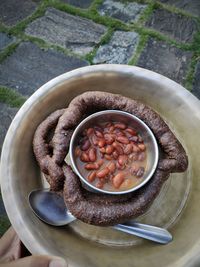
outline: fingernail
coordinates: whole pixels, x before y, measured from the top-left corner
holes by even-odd
[[[67,267],[68,266],[65,260],[63,259],[59,259],[61,258],[57,259],[53,259],[51,262],[50,260],[49,267]]]

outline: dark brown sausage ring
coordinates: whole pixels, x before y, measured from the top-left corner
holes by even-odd
[[[87,223],[98,225],[110,225],[128,220],[129,218],[136,217],[144,213],[158,194],[164,182],[172,172],[181,172],[186,170],[188,163],[187,157],[185,151],[180,143],[163,120],[157,113],[147,106],[137,101],[118,95],[102,92],[87,92],[74,98],[59,120],[55,132],[51,141],[53,145],[53,153],[50,160],[48,160],[48,164],[44,161],[43,171],[47,171],[50,176],[50,180],[55,181],[58,173],[63,177],[63,171],[65,176],[64,191],[64,199],[67,206],[74,216]],[[116,201],[116,196],[106,195],[100,195],[89,192],[82,188],[79,179],[69,166],[63,163],[68,150],[71,134],[80,121],[85,117],[95,112],[107,109],[111,109],[122,110],[135,115],[146,123],[152,130],[158,142],[163,153],[159,160],[159,163],[156,172],[148,183],[140,189],[135,192],[128,195],[118,196]],[[37,158],[37,149],[34,149],[37,159],[41,162],[41,158]]]

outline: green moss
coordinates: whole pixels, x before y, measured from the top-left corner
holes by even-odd
[[[107,32],[102,38],[99,44],[95,46],[95,47],[92,52],[88,53],[85,58],[90,64],[93,64],[93,59],[96,54],[97,51],[100,46],[105,44],[109,42],[113,34],[114,30],[111,28],[109,28]]]
[[[191,62],[187,75],[185,80],[184,85],[187,89],[191,91],[193,86],[193,82],[194,78],[196,65],[199,57],[198,57],[194,55]]]
[[[98,7],[102,4],[104,0],[97,0],[93,1],[89,9],[90,12],[97,12]]]
[[[72,6],[68,4],[59,2],[58,0],[44,0],[46,4],[46,6],[50,6],[62,11],[66,12],[73,15],[79,16],[93,20],[94,22],[102,24],[108,27],[112,27],[114,29],[118,29],[127,30],[128,28],[128,26],[126,24],[119,20],[106,16],[100,16],[97,11],[95,6],[97,6],[97,3],[100,4],[100,1],[96,2],[96,5],[92,6],[89,10],[86,10]]]
[[[46,5],[42,2],[38,7],[34,13],[30,16],[29,16],[25,19],[19,22],[16,26],[12,27],[9,31],[9,33],[20,37],[22,33],[25,29],[27,25],[37,18],[43,16],[45,12]]]
[[[141,35],[140,38],[139,43],[137,47],[136,51],[134,55],[130,60],[128,63],[128,65],[136,65],[140,55],[145,46],[148,39],[148,35]]]
[[[139,24],[144,25],[145,23],[149,18],[152,14],[155,8],[155,5],[156,4],[152,3],[150,4],[145,8],[140,16],[139,20],[138,21]]]
[[[4,49],[0,54],[0,63],[13,53],[17,47],[19,43],[19,41],[16,42],[11,44]]]
[[[0,86],[0,102],[2,102],[6,103],[12,107],[21,107],[22,105],[26,100],[26,98],[21,95],[13,90],[12,89]]]

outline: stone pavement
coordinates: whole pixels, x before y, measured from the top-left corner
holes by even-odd
[[[176,81],[184,86],[200,99],[200,0],[90,0],[0,0],[0,131],[0,151],[7,130],[16,112],[27,98],[44,83],[58,75],[73,69],[91,64],[110,63],[137,65],[160,73]],[[0,235],[8,228],[9,223],[0,197]]]

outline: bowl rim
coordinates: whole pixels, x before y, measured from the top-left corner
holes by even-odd
[[[10,171],[8,166],[12,153],[13,148],[12,144],[15,137],[15,133],[20,126],[22,122],[29,112],[34,109],[34,108],[40,96],[41,101],[46,97],[47,93],[51,93],[58,86],[68,80],[76,79],[78,77],[91,74],[95,75],[101,72],[104,76],[107,72],[136,77],[142,79],[147,79],[163,87],[167,87],[169,92],[172,93],[182,101],[182,103],[188,105],[188,101],[190,101],[190,107],[193,111],[195,117],[200,116],[200,103],[199,99],[181,85],[165,76],[150,70],[135,66],[112,64],[100,64],[98,65],[86,66],[67,72],[56,77],[44,84],[24,103],[15,116],[7,132],[2,149],[0,167],[0,180],[2,196],[6,211],[13,227],[24,244],[32,254],[46,254],[50,255],[54,253],[54,249],[50,250],[44,245],[40,236],[34,234],[24,220],[20,207],[16,202],[13,194],[14,190],[12,184],[13,183]],[[182,266],[186,263],[187,267],[192,266],[195,258],[195,263],[200,263],[199,248],[200,244],[200,240],[195,243],[184,257],[184,259],[176,259],[169,267],[175,267]],[[9,205],[11,201],[13,205]],[[15,212],[12,212],[14,208]]]
[[[152,177],[157,167],[158,162],[159,158],[159,151],[157,141],[152,131],[148,125],[143,121],[136,116],[128,112],[123,111],[119,110],[105,110],[97,112],[96,112],[88,116],[79,123],[76,127],[72,135],[70,142],[69,150],[70,160],[73,168],[76,173],[81,180],[81,182],[94,192],[99,193],[101,193],[113,195],[120,195],[130,193],[135,191],[144,186]],[[151,139],[154,147],[155,149],[153,164],[147,177],[141,182],[138,185],[131,188],[127,190],[119,191],[109,191],[101,189],[98,188],[93,185],[87,181],[87,179],[83,177],[79,170],[77,166],[73,155],[74,147],[74,142],[80,129],[84,124],[93,119],[97,117],[99,117],[104,115],[107,114],[119,114],[126,117],[128,116],[131,119],[138,122],[147,132]]]

